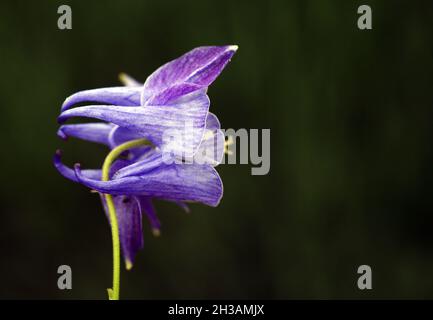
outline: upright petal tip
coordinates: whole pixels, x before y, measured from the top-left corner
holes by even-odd
[[[238,49],[238,45],[229,45],[228,48],[229,51],[234,51],[235,53]]]

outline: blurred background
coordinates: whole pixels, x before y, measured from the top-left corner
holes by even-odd
[[[118,73],[123,71],[142,81],[160,65],[197,46],[236,44],[240,47],[232,61],[210,88],[211,110],[217,114],[224,128],[271,128],[271,170],[267,176],[250,176],[251,165],[221,165],[218,170],[224,182],[225,194],[219,208],[191,205],[192,213],[187,215],[173,203],[157,202],[156,206],[163,225],[162,237],[154,238],[144,220],[145,249],[139,253],[133,271],[127,272],[122,266],[121,297],[137,299],[182,298],[316,298],[433,298],[433,199],[432,195],[433,37],[433,3],[429,1],[229,1],[130,1],[1,1],[0,6],[0,117],[1,121],[0,250],[1,298],[106,299],[106,288],[111,287],[111,235],[98,196],[60,176],[52,165],[52,156],[57,148],[64,150],[64,161],[69,165],[78,162],[88,168],[100,166],[107,151],[103,146],[72,139],[65,143],[56,137],[57,118],[63,99],[79,90],[118,85]],[[363,32],[357,28],[357,7],[363,4],[371,5],[373,13],[373,30]],[[363,264],[371,265],[373,273],[373,290],[360,291],[357,287],[357,267]],[[60,291],[57,287],[57,267],[62,264],[71,265],[73,290]],[[57,9],[63,3],[72,7],[72,30],[59,30]]]

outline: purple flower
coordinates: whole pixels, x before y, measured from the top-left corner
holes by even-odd
[[[106,121],[101,123],[72,124],[62,125],[57,134],[62,138],[73,137],[107,145],[112,150],[126,142],[142,138],[149,140],[153,146],[143,146],[129,150],[126,158],[116,160],[111,166],[108,181],[102,181],[102,170],[82,170],[78,164],[73,169],[66,166],[61,162],[61,155],[59,151],[55,154],[54,163],[59,172],[68,179],[78,182],[103,194],[112,194],[118,222],[121,247],[127,268],[131,268],[137,251],[143,247],[141,216],[144,211],[155,234],[159,233],[160,225],[152,203],[153,197],[176,202],[188,211],[185,202],[199,202],[212,206],[217,206],[223,194],[222,182],[214,167],[219,164],[222,158],[224,137],[217,117],[209,111],[209,99],[206,93],[208,87],[217,77],[236,51],[237,46],[224,46],[220,47],[199,47],[164,65],[151,74],[143,85],[124,75],[122,77],[127,86],[97,89],[78,92],[65,100],[59,120],[60,124],[72,117],[88,117]],[[93,102],[98,104],[72,108],[76,103]],[[102,195],[103,204],[108,216],[107,203]]]
[[[164,152],[172,152],[190,157],[195,154],[202,139],[208,113],[210,102],[206,92],[209,85],[213,82],[223,69],[237,49],[237,46],[223,46],[221,47],[199,47],[170,62],[165,64],[148,77],[143,86],[114,87],[82,91],[75,94],[66,99],[62,107],[62,112],[58,119],[61,123],[72,117],[89,117],[112,123],[145,137]],[[174,136],[181,137],[176,141],[169,144],[163,142],[164,134],[168,129]],[[95,102],[108,105],[91,105],[69,109],[75,104],[83,102]],[[177,133],[184,132],[187,124],[187,132],[182,135]]]

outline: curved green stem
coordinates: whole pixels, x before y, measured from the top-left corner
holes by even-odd
[[[108,290],[109,300],[119,300],[120,282],[120,249],[119,230],[115,207],[112,196],[109,194],[105,194],[105,197],[109,214],[109,218],[111,226],[113,249],[113,287]],[[129,149],[149,144],[149,141],[145,139],[138,139],[136,140],[132,140],[122,144],[111,150],[105,159],[102,169],[102,181],[109,181],[110,177],[109,176],[110,168],[115,159],[125,151]]]

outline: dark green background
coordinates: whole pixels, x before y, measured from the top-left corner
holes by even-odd
[[[56,118],[63,100],[74,92],[85,89],[118,85],[117,75],[122,70],[142,81],[158,66],[197,46],[237,44],[240,48],[232,61],[209,90],[212,111],[218,115],[224,128],[271,128],[271,172],[266,176],[251,176],[249,165],[222,165],[218,169],[224,182],[225,195],[218,209],[192,204],[192,213],[188,216],[172,203],[157,202],[157,209],[163,224],[162,237],[153,238],[145,220],[145,250],[139,253],[134,270],[121,274],[121,298],[433,298],[433,199],[432,195],[433,37],[433,5],[431,1],[226,1],[2,1],[0,5],[0,97],[1,141],[0,298],[106,298],[106,288],[111,286],[111,244],[110,231],[97,195],[61,177],[51,164],[54,151],[61,147],[66,163],[82,162],[83,167],[98,167],[107,151],[101,146],[74,140],[65,143],[56,137]],[[357,27],[357,7],[362,4],[370,4],[373,11],[373,31],[360,31]],[[57,289],[57,267],[62,264],[71,265],[73,272],[73,290],[64,292]],[[367,264],[373,268],[373,291],[357,290],[357,266]],[[60,4],[70,4],[73,12],[73,30],[57,30],[57,9]]]

